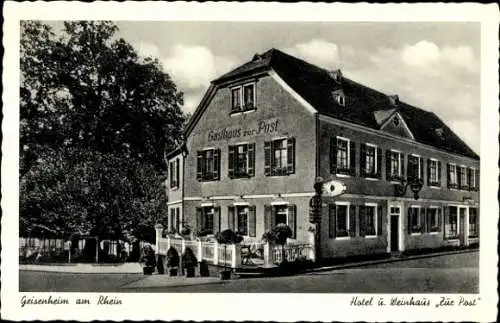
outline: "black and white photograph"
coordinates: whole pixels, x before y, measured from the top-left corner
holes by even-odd
[[[486,63],[496,75],[498,48],[485,50],[486,26],[481,19],[448,19],[423,21],[414,19],[325,19],[321,13],[314,19],[255,19],[266,4],[232,4],[222,18],[217,19],[224,5],[192,4],[213,13],[212,19],[199,19],[180,3],[163,19],[135,13],[132,6],[122,12],[84,16],[75,6],[75,14],[50,16],[50,6],[40,6],[41,16],[21,15],[3,40],[16,39],[15,63],[9,91],[16,93],[17,105],[4,104],[3,149],[13,148],[15,158],[2,161],[2,246],[9,244],[10,273],[14,308],[21,308],[28,317],[40,319],[36,311],[76,308],[73,319],[104,317],[126,319],[153,318],[127,314],[168,299],[170,313],[157,319],[193,319],[188,303],[205,302],[199,313],[218,313],[210,318],[238,320],[280,318],[263,314],[273,306],[264,304],[260,316],[242,314],[261,303],[290,299],[291,312],[309,297],[325,298],[322,307],[359,313],[348,318],[327,312],[309,320],[429,320],[434,310],[438,318],[466,318],[475,321],[496,316],[496,301],[487,295],[495,294],[498,204],[497,200],[498,118],[498,88],[484,72]],[[479,14],[490,8],[489,26],[498,27],[498,7],[473,7]],[[382,309],[403,315],[371,317]],[[230,18],[238,6],[249,11]],[[114,3],[115,8],[126,8],[128,3]],[[8,101],[4,71],[4,102]],[[15,203],[6,204],[7,197],[16,197]],[[154,7],[143,6],[148,14]]]

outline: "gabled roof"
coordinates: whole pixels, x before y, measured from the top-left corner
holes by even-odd
[[[442,150],[476,159],[480,159],[478,155],[469,147],[438,117],[434,113],[421,109],[400,101],[395,104],[388,95],[375,90],[344,77],[340,83],[335,81],[328,70],[316,66],[282,52],[276,49],[271,49],[261,54],[256,54],[251,60],[216,79],[212,83],[211,90],[229,81],[264,71],[273,70],[298,94],[321,114],[345,121],[379,130],[384,121],[396,112],[400,114],[417,142],[433,146]],[[346,100],[345,106],[340,106],[331,93],[340,89],[344,92]],[[203,104],[209,96],[208,91],[188,126],[187,131],[191,128],[196,120],[196,113],[200,113]]]

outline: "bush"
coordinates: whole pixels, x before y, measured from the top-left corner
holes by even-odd
[[[176,249],[172,247],[170,247],[167,251],[166,255],[167,261],[167,267],[170,268],[178,267],[180,262],[180,258],[178,253]]]
[[[147,267],[155,267],[156,264],[155,253],[151,245],[147,244],[145,244],[142,251],[142,255],[140,261],[138,262],[144,263],[144,266]]]
[[[225,231],[219,232],[215,235],[215,238],[219,244],[231,244],[240,243],[243,239],[243,237],[239,235],[232,230],[230,229],[226,229]]]
[[[198,262],[196,257],[192,249],[188,247],[189,248],[186,248],[182,256],[182,264],[184,268],[193,268],[197,266]]]
[[[291,238],[293,234],[291,229],[288,225],[280,223],[270,231],[265,232],[262,237],[263,240],[277,244],[282,245],[286,244],[288,238]]]

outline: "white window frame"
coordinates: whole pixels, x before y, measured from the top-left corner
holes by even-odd
[[[433,171],[430,171],[429,178],[431,183],[439,182],[439,160],[438,160],[434,158],[430,158],[431,165],[429,165],[429,170],[433,169],[432,168],[432,165],[435,164],[436,173],[436,177],[434,182],[431,176],[432,172]],[[431,188],[438,188],[441,186],[438,186],[430,185]]]
[[[439,212],[437,211],[441,208],[439,206],[431,205],[430,207],[429,205],[427,209],[430,209],[435,210],[435,215],[434,213],[435,219],[436,224],[440,223],[439,222]],[[440,231],[430,231],[427,233],[434,235],[436,235],[440,233]],[[429,226],[429,230],[431,230],[430,224]]]
[[[378,204],[376,203],[365,203],[365,207],[373,207],[374,211],[374,218],[375,216],[374,222],[375,230],[375,235],[365,235],[365,238],[376,238],[378,235],[379,234],[378,229],[378,223],[379,219],[378,210]]]
[[[476,172],[477,168],[473,167],[470,167],[471,171],[471,183],[469,183],[469,188],[476,188]]]
[[[450,168],[447,167],[447,171],[450,171],[450,183],[448,184],[457,185],[458,185],[458,171],[457,167],[459,167],[454,163],[448,163],[450,166]],[[454,173],[453,171],[454,177],[454,181],[451,179],[453,179],[451,175],[451,168],[454,167]],[[448,173],[447,176],[448,178]]]
[[[336,136],[337,143],[336,141],[337,149],[337,155],[335,156],[337,163],[337,169],[339,168],[338,165],[338,141],[339,139],[347,142],[347,167],[344,169],[349,169],[350,171],[350,162],[351,164],[350,157],[350,144],[351,140],[348,138],[340,136]],[[350,175],[343,174],[339,173],[336,172],[336,176],[339,177],[350,177]]]
[[[467,170],[467,166],[463,165],[460,165],[456,167],[458,167],[461,169],[460,175],[464,175],[465,182],[468,187],[469,187],[468,178]],[[463,190],[462,188],[464,184],[461,181],[461,187],[458,187],[458,189]],[[458,168],[457,169],[457,177],[458,175]],[[457,183],[458,185],[458,180]]]
[[[335,239],[338,240],[347,240],[351,238],[351,237],[349,233],[350,223],[350,208],[351,202],[338,201],[334,203],[335,205],[335,233]],[[338,237],[337,235],[338,219],[338,206],[346,206],[346,228],[347,236],[342,237]]]
[[[248,82],[250,83],[246,83],[239,85],[230,88],[231,94],[231,114],[236,114],[247,113],[256,109],[256,82]],[[252,85],[253,89],[253,103],[254,105],[252,109],[245,109],[244,102],[245,104],[245,99],[244,97],[245,93],[244,88]],[[232,107],[233,101],[233,91],[235,90],[239,91],[239,103],[240,109],[238,110],[233,110],[233,105]]]
[[[272,203],[270,204],[274,207],[273,212],[273,214],[276,220],[276,215],[278,214],[276,206],[277,207],[285,207],[285,212],[280,214],[285,214],[285,223],[288,227],[288,221],[289,215],[288,217],[289,209],[288,202],[284,203],[285,202],[280,202],[276,203]],[[278,225],[277,221],[275,221],[276,223],[276,225]],[[247,219],[248,221],[248,216]]]
[[[402,171],[402,163],[404,163],[404,159],[402,151],[397,150],[393,149],[390,149],[391,153],[395,153],[398,154],[398,162],[399,160],[398,167],[398,174],[394,175],[393,173],[392,175],[392,155],[390,160],[391,164],[391,177],[394,176],[402,177],[403,176]],[[393,181],[391,182],[396,182],[397,184],[397,181]]]
[[[418,210],[417,213],[418,224],[421,229],[422,223],[421,214],[421,210],[422,206],[418,205],[411,205],[408,207],[412,209],[416,209]],[[412,229],[411,236],[417,236],[423,234],[420,232],[413,232],[413,226]]]
[[[248,203],[246,204],[235,204],[236,222],[236,227],[239,234],[239,213],[238,211],[240,208],[245,210],[246,215],[247,229],[247,234],[243,236],[248,236],[249,234],[249,214],[250,208]]]
[[[423,180],[423,159],[421,155],[415,154],[414,155],[413,153],[409,155],[418,159],[417,160],[418,170],[417,168],[418,175],[422,174],[422,178],[419,177],[419,179]]]
[[[455,241],[459,240],[460,226],[460,208],[466,208],[462,205],[454,204],[450,204],[445,206],[446,207],[455,207],[457,211],[456,214],[456,224],[457,222],[456,229],[456,237],[452,238],[451,238],[447,236],[445,239],[445,240],[450,241]],[[444,220],[444,216],[443,218],[443,231],[444,229],[446,234],[446,223]],[[449,214],[448,218],[451,219],[451,212],[449,212]]]
[[[241,85],[233,87],[230,89],[231,93],[231,113],[241,113],[243,108],[242,101],[243,103],[242,95],[243,97],[243,86]],[[237,110],[233,110],[233,93],[234,91],[238,91],[239,93],[239,107],[241,107]]]
[[[374,170],[376,174],[378,167],[378,146],[374,144],[369,143],[365,143],[365,146],[368,147],[372,147],[374,150]],[[365,158],[365,169],[367,168],[367,164],[366,155]],[[368,176],[367,178],[374,179],[372,178]],[[372,175],[374,174],[370,174],[368,175]]]
[[[178,158],[175,158],[169,162],[169,171],[170,169],[172,170],[169,178],[169,185],[171,190],[175,190],[179,188],[180,183],[180,177],[177,173],[177,163],[179,163],[179,169],[180,167],[180,163]],[[174,184],[176,185],[172,186],[172,179],[177,179],[178,176],[179,178],[179,180]]]

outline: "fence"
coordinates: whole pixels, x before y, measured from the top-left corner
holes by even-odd
[[[270,266],[281,263],[283,258],[283,250],[282,246],[278,246],[263,242],[255,242],[243,244],[230,244],[226,245],[215,242],[210,242],[198,240],[188,240],[181,237],[170,237],[163,238],[157,237],[157,254],[165,255],[168,249],[171,247],[175,248],[180,255],[188,248],[191,248],[199,261],[204,260],[210,263],[220,265],[225,265],[235,269],[244,266]],[[285,245],[284,249],[287,261],[291,262],[301,258],[306,259],[312,259],[313,245],[302,243],[300,244],[291,244]]]

